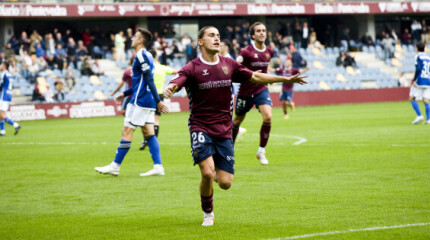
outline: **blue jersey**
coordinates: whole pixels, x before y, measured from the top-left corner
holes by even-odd
[[[1,72],[0,79],[0,101],[5,101],[10,102],[12,98],[12,87],[13,81],[8,71],[3,71],[5,72]]]
[[[426,87],[430,88],[430,57],[424,53],[419,53],[416,57],[416,63],[415,65],[416,69],[415,80],[417,84],[418,85],[422,87]]]
[[[154,82],[154,61],[152,56],[146,49],[142,49],[137,52],[132,68],[132,84],[131,88],[125,91],[124,96],[131,95],[130,102],[131,103],[144,108],[156,108],[156,104],[160,101]]]

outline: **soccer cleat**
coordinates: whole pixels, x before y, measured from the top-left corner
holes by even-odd
[[[417,116],[413,122],[411,123],[413,124],[417,124],[425,119],[423,117],[421,114],[421,116]]]
[[[291,106],[291,111],[294,112],[295,110],[295,103],[293,102],[291,102],[290,108]]]
[[[161,176],[165,175],[165,173],[164,169],[162,165],[154,165],[154,168],[145,173],[141,173],[140,176],[148,176],[161,175]]]
[[[111,164],[108,165],[103,167],[96,167],[95,170],[100,173],[103,174],[109,174],[114,176],[118,176],[119,174],[120,167],[114,166],[112,162]]]
[[[147,145],[147,141],[145,139],[144,142],[143,140],[139,149],[140,150],[144,150],[145,149]]]
[[[284,118],[285,120],[289,119],[289,115],[287,114],[288,115],[284,115]]]
[[[3,130],[4,131],[0,131],[0,136],[5,136],[6,134],[7,133]]]
[[[204,212],[204,220],[202,224],[202,226],[213,226],[214,222],[214,214],[213,212],[209,213]]]
[[[430,119],[426,121],[422,124],[430,124]]]
[[[265,152],[258,152],[256,156],[257,158],[258,159],[259,159],[261,164],[263,165],[267,165],[268,163],[268,161],[265,155]]]
[[[239,126],[239,130],[235,141],[236,143],[240,141],[243,136],[244,136],[247,131],[247,129],[240,127]]]
[[[15,131],[14,135],[17,135],[20,129],[21,129],[21,125],[18,125],[15,129]]]

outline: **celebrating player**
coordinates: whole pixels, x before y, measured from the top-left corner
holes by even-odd
[[[262,84],[278,82],[287,82],[305,84],[304,76],[295,75],[290,77],[276,76],[251,71],[230,58],[219,56],[220,36],[218,29],[212,26],[202,27],[198,34],[198,44],[201,49],[201,57],[195,59],[182,68],[167,87],[164,93],[167,98],[184,86],[186,88],[190,104],[189,126],[191,141],[191,150],[194,163],[199,165],[201,176],[200,188],[201,204],[204,216],[203,226],[210,226],[214,224],[213,203],[213,180],[217,182],[221,189],[229,189],[232,185],[234,170],[234,149],[232,137],[232,82],[244,83],[248,81]]]
[[[154,68],[152,55],[145,49],[146,44],[152,39],[152,34],[147,30],[139,28],[132,39],[132,46],[136,51],[136,55],[132,69],[132,87],[124,92],[115,97],[115,101],[120,102],[127,96],[131,95],[130,102],[127,106],[124,122],[124,127],[122,131],[122,138],[119,145],[113,162],[105,167],[96,167],[95,171],[105,174],[109,174],[117,176],[119,174],[120,166],[125,156],[130,148],[133,134],[137,126],[141,126],[145,136],[148,137],[148,146],[154,163],[154,167],[151,171],[152,175],[164,175],[164,169],[161,163],[160,150],[157,138],[154,134],[154,114],[156,106],[163,113],[169,112],[166,106],[159,98],[153,79],[153,72]],[[141,176],[147,176],[147,173],[142,173]]]
[[[17,135],[21,127],[18,123],[13,121],[11,118],[7,117],[6,111],[7,112],[9,108],[9,107],[12,97],[12,80],[10,75],[8,71],[9,66],[9,62],[3,61],[5,62],[0,63],[0,73],[1,71],[0,80],[0,136],[4,136],[6,134],[5,127],[5,122],[6,122],[11,125],[15,128],[15,135]]]
[[[293,92],[294,84],[290,83],[283,83],[282,89],[282,93],[280,97],[282,104],[284,115],[284,119],[288,119],[289,117],[287,110],[287,107],[290,107],[292,112],[294,112],[295,107],[295,103],[293,101]],[[286,76],[288,77],[299,73],[303,73],[310,69],[309,65],[305,68],[300,70],[296,68],[292,67],[292,60],[288,58],[287,58],[285,62],[285,67],[282,67],[282,61],[283,60],[279,59],[278,60],[279,67],[275,69],[275,73],[279,75]]]
[[[177,69],[173,69],[168,66],[164,65],[161,64],[158,60],[157,51],[153,50],[148,51],[150,52],[154,59],[154,82],[155,84],[161,101],[163,101],[164,97],[163,93],[164,87],[166,80],[166,75],[170,75],[175,74],[179,71]],[[159,128],[160,129],[159,123],[160,115],[161,117],[161,112],[157,109],[155,112],[155,118],[154,127],[155,135],[158,139]],[[144,138],[139,149],[143,150],[146,148],[148,140],[147,138]]]
[[[255,105],[259,110],[263,118],[263,121],[260,132],[260,139],[259,148],[256,155],[262,165],[267,165],[268,161],[265,155],[265,147],[267,144],[269,137],[271,128],[272,108],[272,103],[268,89],[266,85],[254,83],[250,81],[246,81],[241,84],[236,101],[236,106],[235,115],[233,123],[233,140],[234,142],[239,132],[239,127],[245,118],[248,111]],[[260,71],[267,74],[267,68],[274,53],[273,50],[264,44],[267,36],[265,25],[259,22],[257,22],[250,26],[249,33],[253,41],[251,44],[242,50],[236,60],[243,65],[253,71]]]
[[[425,106],[426,118],[425,124],[430,124],[430,108],[429,104],[430,94],[430,57],[424,53],[425,48],[425,44],[422,42],[418,42],[416,48],[418,53],[416,57],[415,69],[415,75],[412,81],[410,92],[410,100],[411,104],[417,115],[415,119],[411,124],[417,124],[424,119],[422,115],[418,104],[416,100],[423,100]]]

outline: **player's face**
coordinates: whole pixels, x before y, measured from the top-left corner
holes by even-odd
[[[220,36],[219,31],[215,28],[210,28],[206,29],[204,34],[202,38],[200,39],[198,39],[198,44],[208,52],[214,53],[218,53],[220,50]]]
[[[254,27],[254,32],[253,36],[254,40],[260,43],[266,42],[265,41],[267,36],[266,27],[263,25],[261,24]]]
[[[132,48],[133,48],[142,43],[143,43],[143,38],[140,33],[141,32],[136,32],[134,36],[132,38],[132,45],[131,43]]]
[[[5,71],[5,66],[2,62],[0,65],[0,71]]]

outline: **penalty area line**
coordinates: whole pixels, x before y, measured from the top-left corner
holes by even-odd
[[[399,225],[389,226],[373,227],[358,229],[352,229],[340,231],[335,231],[316,233],[308,234],[286,237],[267,239],[263,239],[266,240],[280,240],[299,239],[310,238],[318,236],[323,236],[348,233],[354,232],[358,232],[373,231],[380,230],[393,229],[404,228],[409,227],[424,226],[430,225],[430,221],[426,223],[415,223]]]

